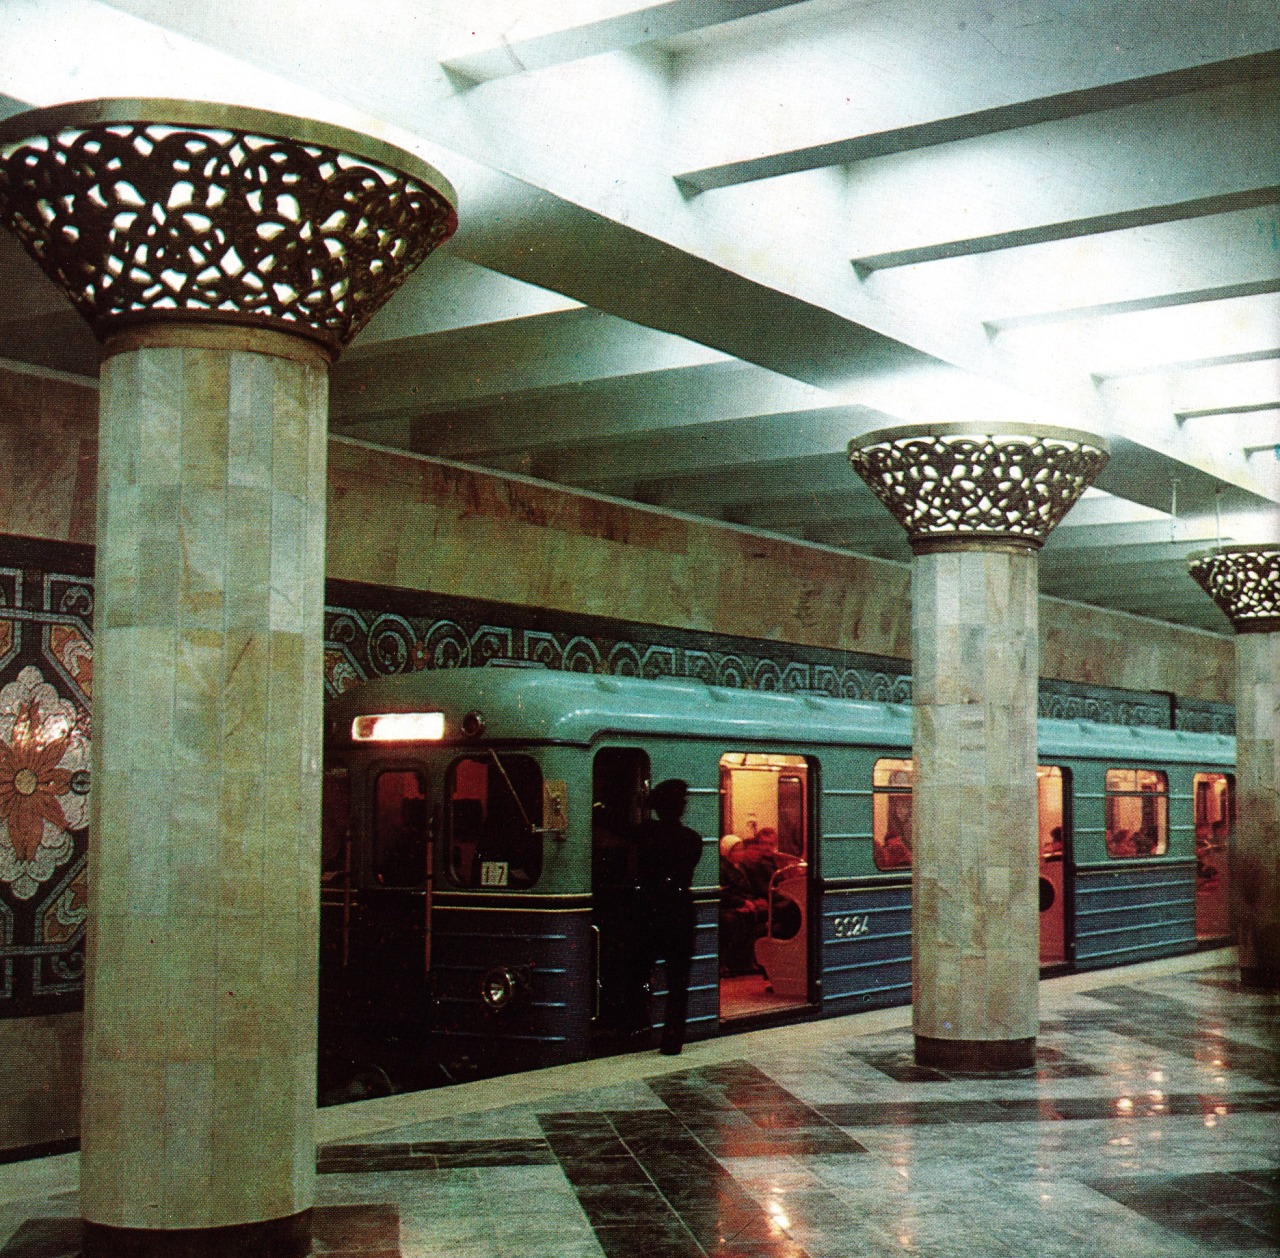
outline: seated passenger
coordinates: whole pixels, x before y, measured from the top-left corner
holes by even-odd
[[[730,834],[722,837],[720,844],[720,870],[721,892],[719,915],[721,938],[721,974],[732,975],[751,973],[757,970],[753,950],[755,940],[763,934],[767,917],[767,900],[755,895],[753,883],[744,866],[746,847],[738,836]]]
[[[1127,829],[1121,828],[1108,835],[1106,839],[1108,851],[1112,857],[1131,857],[1137,854],[1130,833]]]
[[[1146,829],[1132,833],[1130,841],[1133,847],[1133,855],[1138,856],[1150,856],[1155,854],[1158,846],[1158,837],[1153,830]]]
[[[773,922],[770,932],[775,938],[791,938],[799,929],[801,918],[799,906],[788,897],[777,892],[774,879],[779,870],[798,863],[798,858],[788,853],[779,852],[777,830],[766,826],[744,845],[747,849],[744,865],[756,897],[768,905],[772,900]]]
[[[877,864],[880,869],[909,868],[912,864],[912,849],[906,837],[897,833],[887,835],[881,847]]]

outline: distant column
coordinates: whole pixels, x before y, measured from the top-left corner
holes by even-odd
[[[1038,1019],[1039,940],[1037,795],[1038,549],[1108,459],[1098,438],[1070,430],[1041,428],[1025,432],[942,425],[877,431],[851,442],[849,460],[907,532],[912,547],[914,826],[913,863],[913,1020],[916,1061],[924,1065],[978,1072],[1011,1070],[1034,1064]]]
[[[1190,574],[1228,616],[1235,630],[1236,686],[1236,822],[1231,860],[1231,899],[1241,981],[1248,986],[1280,990],[1280,543],[1251,546],[1231,546],[1191,557]]]
[[[60,285],[102,341],[88,939],[80,1197],[87,1255],[294,1255],[309,1249],[315,1161],[316,1001],[328,365],[403,280],[456,227],[450,185],[417,158],[362,135],[276,114],[185,101],[95,101],[21,114],[0,124],[0,212],[48,276]]]

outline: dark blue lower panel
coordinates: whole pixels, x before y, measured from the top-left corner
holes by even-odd
[[[910,1003],[911,997],[911,890],[909,882],[890,885],[826,891],[822,898],[821,922],[822,972],[822,1013],[840,1014]]]
[[[1074,959],[1076,968],[1084,970],[1135,963],[1147,959],[1195,951],[1195,867],[1190,861],[1177,864],[1097,870],[1077,870],[1075,874]]]
[[[507,1069],[532,1068],[585,1057],[588,1052],[588,1031],[594,1002],[593,945],[590,910],[487,909],[438,906],[433,914],[432,985],[436,1003],[437,1048],[446,1065],[451,1057]],[[506,1008],[493,1012],[480,1000],[484,974],[498,966],[517,967],[529,977]]]

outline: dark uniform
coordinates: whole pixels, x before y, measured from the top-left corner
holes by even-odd
[[[678,1054],[683,1046],[687,1016],[688,988],[694,940],[695,919],[691,882],[702,851],[702,837],[680,822],[688,786],[675,780],[659,784],[651,794],[651,804],[659,817],[641,826],[639,844],[639,874],[652,958],[664,960],[667,985],[666,1011],[660,1046],[663,1053]]]

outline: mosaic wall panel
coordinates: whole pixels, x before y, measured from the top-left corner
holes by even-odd
[[[92,557],[86,548],[13,542],[0,547],[0,956],[0,1016],[61,1012],[80,1006],[84,955],[92,659]]]

